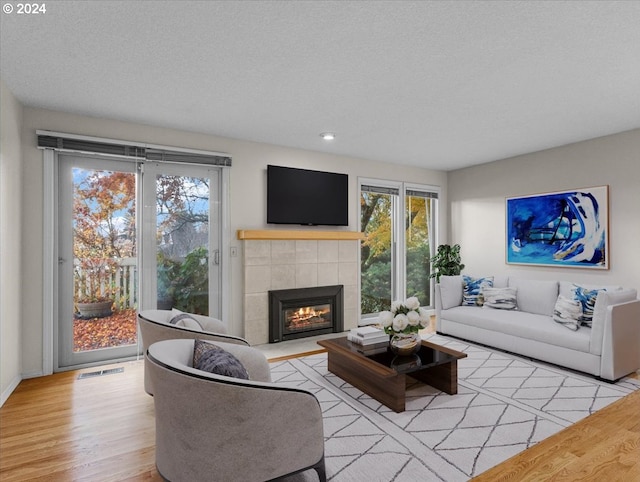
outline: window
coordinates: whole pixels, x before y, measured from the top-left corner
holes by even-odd
[[[431,298],[430,267],[431,247],[438,245],[435,236],[435,214],[437,210],[438,188],[423,185],[360,179],[360,210],[361,230],[366,236],[361,244],[360,273],[361,313],[364,317],[376,315],[379,311],[390,309],[391,301],[417,295],[422,306],[431,306]]]

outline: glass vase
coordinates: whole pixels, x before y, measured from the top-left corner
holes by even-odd
[[[410,356],[417,353],[420,349],[421,345],[421,338],[419,334],[415,332],[411,333],[397,333],[390,338],[390,348],[393,353],[399,356]]]

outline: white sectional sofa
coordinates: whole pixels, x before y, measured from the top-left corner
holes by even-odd
[[[591,327],[581,326],[575,332],[554,320],[554,309],[559,296],[571,297],[577,283],[561,281],[544,281],[502,276],[492,277],[494,288],[508,287],[515,288],[516,309],[498,309],[485,306],[463,306],[463,276],[442,276],[435,290],[437,332],[548,362],[594,375],[608,381],[614,381],[640,368],[640,303],[635,289],[626,289],[616,286],[584,286],[589,289],[606,288],[597,294]]]

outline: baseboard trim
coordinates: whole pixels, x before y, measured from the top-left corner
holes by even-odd
[[[33,378],[35,378],[45,376],[44,372],[42,371],[32,371],[34,372],[24,373],[22,375],[22,380]]]
[[[2,407],[6,401],[13,392],[17,387],[22,380],[21,376],[16,376],[11,382],[7,388],[3,391],[0,397],[0,407]]]

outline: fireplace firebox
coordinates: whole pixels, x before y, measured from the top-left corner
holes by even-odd
[[[271,343],[328,333],[343,332],[343,285],[269,291],[269,342]]]

